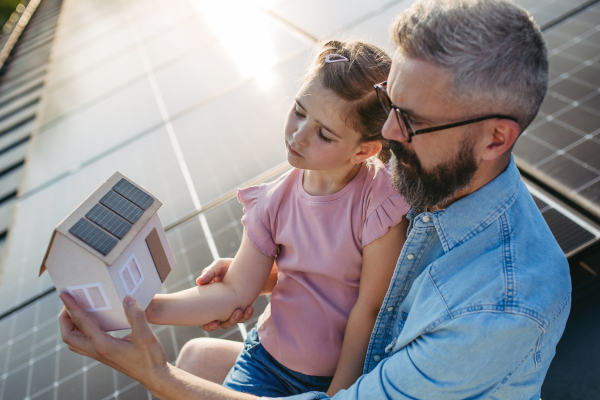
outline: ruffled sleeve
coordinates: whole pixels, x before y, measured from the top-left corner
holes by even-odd
[[[264,220],[264,214],[260,208],[265,206],[260,202],[260,186],[254,186],[242,189],[239,189],[237,195],[239,202],[242,203],[245,215],[242,218],[242,222],[245,227],[249,239],[258,250],[268,256],[276,256],[279,250],[278,246],[274,243],[270,229],[270,225]]]
[[[391,227],[395,226],[401,222],[403,216],[407,214],[410,209],[410,207],[399,193],[393,190],[386,199],[369,214],[363,226],[362,243],[363,247],[375,240],[385,235]]]

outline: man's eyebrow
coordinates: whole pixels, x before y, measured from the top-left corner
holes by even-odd
[[[420,122],[426,123],[430,123],[435,122],[430,119],[419,114],[414,111],[414,110],[407,108],[398,107],[403,113]],[[388,90],[388,95],[392,100],[392,95]],[[386,91],[388,87],[389,89],[389,82],[387,82],[386,87]]]
[[[406,108],[400,108],[401,111],[412,118],[413,119],[417,120],[420,122],[426,123],[430,123],[435,122],[430,119],[421,115],[410,109]]]
[[[331,129],[326,126],[317,120],[315,120],[316,122],[322,126],[326,130],[331,133],[335,136],[340,139],[342,139],[342,137],[336,133]],[[298,106],[303,110],[306,112],[306,110],[302,105],[299,100],[299,99],[296,98],[295,101]]]

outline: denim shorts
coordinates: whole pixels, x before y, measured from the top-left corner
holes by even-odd
[[[312,391],[327,391],[333,377],[310,376],[291,370],[282,365],[269,354],[260,343],[256,329],[256,327],[249,332],[242,351],[239,355],[234,366],[229,372],[222,386],[238,391],[264,397],[281,397],[294,395]]]

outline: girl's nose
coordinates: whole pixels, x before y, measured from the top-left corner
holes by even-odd
[[[294,142],[298,144],[298,145],[305,146],[308,144],[308,139],[307,131],[306,127],[301,125],[301,127],[300,125],[294,134],[293,133],[293,138]]]
[[[385,139],[397,141],[402,143],[407,142],[402,129],[399,124],[394,111],[392,110],[389,115],[382,129],[382,134]]]

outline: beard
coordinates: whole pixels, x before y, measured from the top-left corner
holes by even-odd
[[[436,166],[430,171],[424,170],[415,153],[395,141],[391,141],[391,149],[394,156],[391,168],[393,176],[393,183],[396,189],[405,199],[410,206],[421,212],[432,206],[444,204],[456,195],[458,191],[467,187],[477,169],[475,158],[473,154],[474,144],[469,135],[461,142],[461,149],[454,159],[447,161]],[[403,165],[401,161],[408,165]]]

